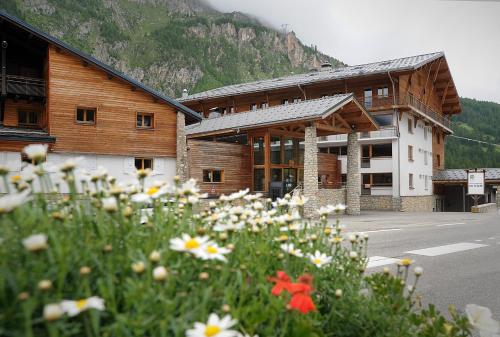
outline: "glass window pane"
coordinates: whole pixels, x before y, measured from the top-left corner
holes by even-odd
[[[212,172],[212,181],[215,182],[222,182],[222,171],[220,170],[215,170],[213,171]]]
[[[142,118],[142,114],[137,114],[137,127],[142,127],[143,125]]]
[[[373,144],[372,147],[372,157],[391,157],[392,155],[392,144]]]
[[[136,169],[143,169],[142,163],[142,159],[138,158],[136,158],[135,161],[135,165]]]
[[[262,137],[257,137],[255,138],[254,139],[253,145],[254,159],[254,165],[263,165],[264,163],[264,138]],[[258,191],[260,190],[255,190]]]
[[[212,180],[212,175],[210,170],[203,170],[203,182],[211,182]]]
[[[304,163],[304,155],[305,143],[304,141],[300,141],[299,144],[299,150],[298,163],[299,165],[303,165]]]
[[[145,159],[143,160],[144,162],[144,169],[152,169],[153,167],[153,160],[151,159]]]
[[[264,169],[254,169],[254,191],[264,191],[264,181],[265,177],[264,176]]]
[[[95,110],[89,109],[88,111],[87,109],[86,121],[89,122],[94,122],[95,114]]]
[[[364,98],[365,108],[371,108],[372,106],[372,90],[371,88],[369,89],[365,89],[364,94]]]
[[[271,163],[274,164],[281,164],[281,141],[280,137],[271,137]]]
[[[271,182],[277,182],[282,181],[282,169],[278,168],[274,168],[276,169],[271,169]]]
[[[82,109],[77,109],[77,121],[84,121],[84,110]]]
[[[152,116],[150,115],[144,115],[144,121],[143,126],[146,127],[151,127],[152,125]]]
[[[297,162],[297,147],[298,143],[292,139],[290,138],[285,138],[284,141],[284,163],[287,164],[291,164]]]
[[[26,112],[19,112],[18,115],[18,123],[21,124],[25,124],[27,123],[27,119]]]
[[[382,115],[377,115],[373,116],[377,123],[381,126],[391,126],[392,124],[392,114],[386,114]]]
[[[373,186],[392,186],[392,173],[377,173],[372,175],[373,179]]]

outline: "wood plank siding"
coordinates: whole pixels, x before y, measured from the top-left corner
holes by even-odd
[[[54,152],[86,153],[102,154],[176,157],[176,110],[164,103],[155,102],[151,95],[134,88],[129,84],[117,78],[109,77],[104,71],[83,63],[81,59],[58,49],[49,45],[48,88],[47,102],[49,114],[50,126],[49,133],[57,139],[53,149]],[[95,124],[85,125],[76,122],[76,107],[93,108],[97,109]],[[142,130],[136,128],[136,116],[138,112],[150,113],[154,114],[154,128]]]
[[[323,153],[318,153],[318,173],[321,178],[326,178],[326,180],[320,182],[322,183],[321,188],[340,188],[342,183],[341,178],[341,162],[335,154]]]
[[[251,160],[250,147],[246,145],[218,142],[194,140],[188,140],[188,156],[189,176],[195,179],[199,182],[199,186],[202,192],[212,195],[228,194],[242,189],[251,188],[252,177],[251,168]],[[223,170],[223,181],[219,183],[203,183],[203,170]]]
[[[21,99],[16,101],[11,99],[7,99],[5,103],[5,107],[3,125],[9,127],[19,127],[18,116],[19,111],[31,112],[36,112],[38,115],[38,124],[41,129],[45,128],[47,124],[47,121],[44,107],[42,103],[38,102],[30,102]]]

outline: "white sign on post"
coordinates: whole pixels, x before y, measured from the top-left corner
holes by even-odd
[[[469,170],[468,169],[467,174],[468,195],[484,195],[485,184],[484,182],[485,174],[484,170],[479,171],[475,170]]]

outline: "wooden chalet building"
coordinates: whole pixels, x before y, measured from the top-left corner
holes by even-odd
[[[228,86],[190,95],[185,94],[178,100],[204,116],[202,121],[187,128],[188,146],[196,154],[190,155],[190,174],[200,180],[205,191],[216,194],[226,193],[245,187],[271,195],[282,194],[296,188],[303,189],[305,195],[313,198],[313,204],[339,202],[347,202],[351,213],[356,214],[361,209],[424,210],[439,209],[439,198],[433,194],[432,177],[437,170],[444,168],[444,137],[452,132],[450,125],[451,116],[461,112],[459,98],[444,53],[435,53],[335,69],[327,64],[309,73]],[[315,115],[317,105],[327,106],[326,113]],[[210,161],[213,156],[219,156],[220,160]],[[319,153],[314,152],[312,142]],[[346,106],[338,102],[349,102]]]
[[[0,84],[0,164],[8,166],[14,174],[20,171],[25,160],[20,151],[27,145],[33,143],[49,144],[48,163],[59,164],[71,157],[82,156],[84,168],[91,172],[101,166],[107,169],[112,175],[121,180],[129,178],[136,168],[152,168],[154,179],[170,179],[177,173],[183,174],[185,158],[177,150],[177,142],[184,149],[184,125],[202,120],[200,115],[170,98],[144,85],[14,17],[0,11],[1,66]]]

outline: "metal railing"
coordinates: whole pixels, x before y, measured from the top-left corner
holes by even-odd
[[[395,138],[397,137],[397,133],[396,128],[392,127],[387,127],[389,128],[386,128],[374,131],[366,132],[361,132],[359,138],[362,139],[384,138]]]
[[[400,104],[399,103],[399,98],[396,94],[396,96],[389,95],[391,96],[372,96],[368,97],[360,96],[356,97],[356,98],[367,110],[379,108],[383,107],[392,108],[392,106]]]
[[[12,75],[6,75],[6,93],[11,94],[29,96],[41,97],[45,97],[45,80],[42,79],[25,77]],[[0,75],[0,92],[4,91],[3,90],[2,85],[3,81]]]
[[[448,128],[451,128],[451,119],[448,117],[433,110],[427,105],[425,104],[410,93],[408,93],[404,98],[402,104],[410,106],[438,122]]]

